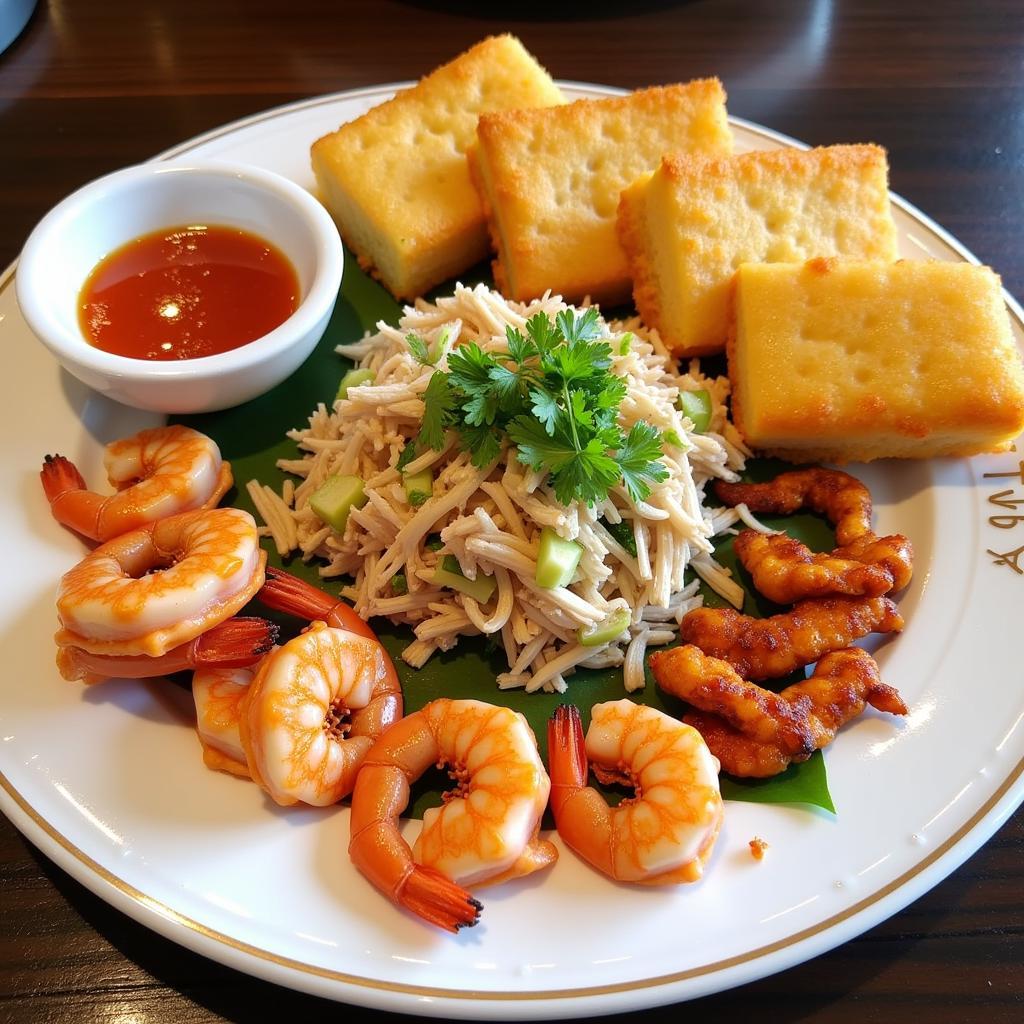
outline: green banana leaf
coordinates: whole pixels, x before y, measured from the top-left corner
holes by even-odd
[[[236,483],[224,502],[254,511],[244,483],[254,478],[278,491],[286,476],[275,466],[278,458],[296,458],[297,446],[283,436],[289,428],[304,427],[317,402],[332,403],[340,379],[350,365],[333,351],[336,344],[356,341],[379,320],[396,323],[401,311],[391,296],[357,266],[355,259],[346,252],[346,270],[337,305],[326,332],[313,353],[291,377],[265,395],[232,410],[177,419],[213,437],[232,466]],[[412,639],[410,630],[376,618],[372,624],[399,669],[407,712],[415,711],[436,697],[471,698],[507,705],[524,714],[534,730],[546,759],[546,724],[557,705],[571,699],[580,708],[586,728],[592,704],[624,697],[621,670],[578,670],[571,678],[569,693],[562,695],[496,689],[495,676],[507,668],[501,651],[483,638],[462,638],[454,652],[434,655],[421,670],[412,670],[401,661],[400,652]],[[810,804],[834,811],[827,784],[823,757],[820,753],[771,780],[733,780],[723,776],[722,789],[726,799],[761,802]],[[813,516],[796,515],[778,523],[817,551],[834,545],[829,525]],[[268,561],[336,595],[342,581],[321,581],[315,564],[304,564],[298,557],[280,558],[268,543]],[[415,791],[411,811],[419,816],[426,807],[438,804],[448,781],[440,771],[428,772]],[[659,691],[649,674],[646,688],[630,697],[672,714],[681,714],[684,705]],[[730,537],[717,546],[718,560],[738,572],[741,584],[751,593],[750,581],[742,569],[737,570]],[[296,634],[301,624],[256,605],[251,611],[279,621],[285,637]],[[771,478],[780,468],[762,459],[750,465],[750,479]],[[772,614],[776,609],[758,596],[748,596],[745,611],[752,614]],[[716,607],[724,602],[705,587],[705,602]],[[484,280],[485,268],[479,268],[464,281]],[[610,800],[623,796],[608,787]],[[713,363],[704,372],[717,372]]]

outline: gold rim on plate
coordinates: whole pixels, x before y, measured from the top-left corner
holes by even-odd
[[[787,937],[736,956],[670,974],[624,982],[580,988],[527,991],[466,990],[409,985],[366,978],[284,957],[217,931],[177,911],[134,886],[104,867],[59,832],[28,802],[0,770],[0,786],[21,812],[39,829],[97,880],[131,900],[142,911],[159,917],[219,945],[299,973],[360,988],[424,997],[476,1001],[524,1002],[569,999],[637,991],[681,982],[746,964],[794,946],[855,917],[913,881],[958,845],[991,814],[1024,773],[1024,758],[1017,763],[991,797],[963,826],[908,871],[842,912]],[[171,159],[232,132],[302,110],[343,100],[393,93],[401,84],[353,90],[282,106],[226,125],[162,153],[156,159]],[[967,262],[979,262],[963,246],[906,200],[892,194],[893,203],[935,233]],[[802,143],[737,117],[729,121],[776,143],[805,148]],[[14,280],[16,261],[7,268],[0,283],[0,296]],[[1010,313],[1024,330],[1021,308],[1007,295]],[[599,92],[616,93],[623,91],[607,87],[562,82]]]

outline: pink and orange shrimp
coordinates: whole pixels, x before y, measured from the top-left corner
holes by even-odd
[[[57,664],[62,677],[68,680],[79,680],[89,684],[112,678],[152,678],[187,670],[215,666],[220,669],[240,669],[258,662],[275,644],[278,633],[278,626],[261,618],[238,616],[214,626],[199,636],[158,656],[136,655],[96,654],[71,644],[58,646]]]
[[[197,734],[203,751],[203,759],[207,767],[245,778],[251,778],[240,732],[240,722],[250,686],[256,672],[256,666],[235,668],[213,665],[197,668],[193,676],[192,692],[195,705]]]
[[[810,678],[775,693],[745,680],[726,662],[706,655],[690,644],[659,653],[650,662],[659,687],[699,709],[683,719],[699,731],[727,774],[743,777],[767,777],[783,771],[791,762],[801,762],[832,741],[841,726],[861,714],[867,704],[893,715],[905,715],[908,709],[896,690],[881,681],[877,665],[869,654],[857,648],[836,651],[821,658]]]
[[[654,709],[624,699],[595,705],[585,741],[578,709],[571,705],[560,705],[549,722],[548,737],[552,809],[560,836],[572,850],[597,869],[617,881],[653,885],[694,882],[701,878],[722,823],[723,807],[718,781],[718,762],[696,730]],[[588,761],[599,781],[623,783],[635,789],[635,796],[612,808],[597,790],[588,785]]]
[[[214,509],[182,513],[120,536],[97,547],[62,578],[57,594],[57,609],[62,628],[55,637],[59,647],[76,647],[95,655],[159,657],[197,637],[236,614],[263,585],[266,554],[260,549],[254,519],[246,512],[234,509]]]
[[[397,723],[377,740],[360,769],[352,799],[350,854],[357,868],[389,899],[429,922],[452,932],[477,922],[482,906],[464,887],[495,883],[528,874],[551,865],[558,856],[554,846],[539,837],[539,826],[551,787],[532,732],[522,715],[509,709],[473,700],[454,700],[441,698]],[[457,789],[446,795],[442,807],[425,811],[422,829],[412,849],[399,834],[398,817],[408,804],[411,783],[432,765],[448,765]]]
[[[109,482],[118,491],[110,496],[87,490],[85,481],[73,463],[61,455],[46,455],[40,476],[54,518],[60,523],[93,540],[105,541],[180,512],[215,507],[232,484],[231,465],[222,461],[219,449],[213,440],[190,428],[173,425],[143,431],[131,437],[107,445],[104,460]]]
[[[309,629],[265,657],[250,685],[239,720],[241,742],[250,775],[279,805],[286,806],[301,802],[317,807],[334,804],[352,791],[359,770],[376,737],[374,717],[362,715],[375,699],[386,672],[382,648],[376,641],[315,621]]]
[[[379,640],[370,626],[348,605],[311,585],[280,569],[266,568],[266,581],[258,595],[259,600],[268,607],[309,621],[321,620],[332,626],[352,632],[379,644]],[[366,735],[378,736],[401,717],[403,712],[403,696],[397,672],[391,658],[380,644],[385,668],[385,672],[368,706],[361,710],[353,722]]]
[[[869,491],[860,481],[843,471],[812,467],[783,473],[766,483],[731,483],[717,480],[714,492],[729,505],[745,504],[752,512],[785,515],[806,507],[828,518],[835,528],[837,547],[830,555],[814,555],[803,545],[793,539],[757,538],[744,531],[737,540],[737,553],[761,593],[780,604],[803,598],[839,594],[874,596],[906,587],[913,574],[913,549],[907,537],[898,534],[879,538],[871,530],[872,503]]]

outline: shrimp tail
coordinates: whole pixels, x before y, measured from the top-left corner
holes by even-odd
[[[217,665],[224,668],[238,668],[250,665],[271,650],[277,641],[280,627],[270,621],[256,617],[236,616],[216,626],[196,639],[193,657],[197,665]]]
[[[551,796],[552,812],[557,814],[565,800],[574,792],[586,786],[588,775],[588,765],[582,723],[578,707],[570,704],[561,704],[554,712],[548,723],[549,772],[551,780]]]
[[[106,655],[93,653],[73,645],[58,645],[57,664],[63,679],[93,683],[110,678],[152,678],[199,667],[216,665],[223,668],[240,668],[252,665],[273,648],[278,636],[278,626],[260,618],[236,617],[219,624],[200,636],[176,647],[159,656],[135,655]]]
[[[92,540],[100,540],[100,521],[105,501],[102,496],[88,490],[85,480],[75,465],[64,456],[47,454],[39,475],[55,521]]]
[[[320,619],[375,641],[379,638],[366,622],[347,604],[326,593],[283,570],[268,567],[266,571],[266,581],[258,596],[267,607],[309,620]]]
[[[477,925],[483,905],[465,890],[435,869],[416,864],[407,876],[398,896],[398,901],[407,909],[428,922],[452,932]]]
[[[43,488],[48,501],[52,504],[56,499],[66,492],[72,490],[87,490],[86,482],[77,468],[70,460],[61,455],[51,455],[47,454],[44,458],[44,463],[40,473]]]
[[[337,602],[335,598],[285,571],[267,566],[266,581],[258,596],[260,601],[270,608],[312,621],[316,619],[325,620]]]

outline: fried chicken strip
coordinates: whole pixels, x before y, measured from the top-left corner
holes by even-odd
[[[770,481],[762,483],[732,483],[716,480],[715,491],[719,498],[730,505],[745,503],[752,512],[779,515],[790,515],[805,507],[825,517],[833,524],[838,545],[849,544],[871,532],[872,501],[869,491],[863,483],[845,472],[816,466],[782,473]]]
[[[757,619],[726,608],[719,609],[699,608],[685,616],[680,627],[680,637],[685,643],[694,644],[707,654],[727,661],[744,679],[757,680],[781,677],[798,668],[816,661],[824,654],[847,647],[855,640],[872,632],[886,633],[901,630],[904,622],[893,602],[888,598],[833,597],[800,601],[788,612],[767,618]]]
[[[911,542],[904,535],[898,534],[880,537],[870,533],[850,543],[836,548],[832,553],[833,557],[841,559],[849,559],[881,567],[891,574],[893,581],[892,589],[897,592],[907,586],[912,578],[913,568],[913,550]]]
[[[700,732],[710,750],[719,760],[723,772],[738,778],[762,778],[774,776],[785,770],[795,758],[775,745],[750,739],[715,715],[702,712],[684,714],[683,721]]]
[[[880,538],[871,531],[872,502],[869,490],[858,480],[845,472],[816,467],[782,473],[770,482],[754,484],[717,481],[714,489],[720,499],[732,505],[743,503],[754,513],[785,515],[807,508],[827,517],[834,527],[838,546],[830,558],[875,565],[889,574],[892,581],[889,589],[900,590],[908,584],[912,576],[913,549],[908,539],[900,534]],[[841,570],[833,566],[839,580],[846,580],[846,589],[822,590],[826,575],[803,567],[816,564],[818,557],[793,539],[786,552],[778,551],[780,561],[759,568],[761,581],[740,554],[741,561],[755,577],[755,583],[764,595],[781,603],[830,592],[873,596],[887,591],[875,589],[881,576],[876,574],[872,579],[871,588],[860,590],[849,589],[851,569]],[[793,559],[789,566],[780,560]]]
[[[777,774],[792,762],[805,761],[814,751],[830,743],[841,726],[861,714],[867,704],[891,714],[904,715],[908,710],[896,690],[881,681],[878,668],[871,656],[856,647],[825,654],[809,678],[776,694],[743,679],[727,662],[706,655],[691,644],[652,655],[650,663],[659,687],[699,709],[683,719],[701,732],[710,749],[720,761],[725,772],[741,777],[763,777]]]
[[[744,530],[735,538],[734,549],[740,561],[751,574],[755,586],[762,595],[779,604],[786,604],[802,598],[819,597],[839,594],[851,596],[880,596],[893,588],[894,576],[885,566],[823,553],[813,553],[802,543],[784,534],[768,535],[752,530]]]

